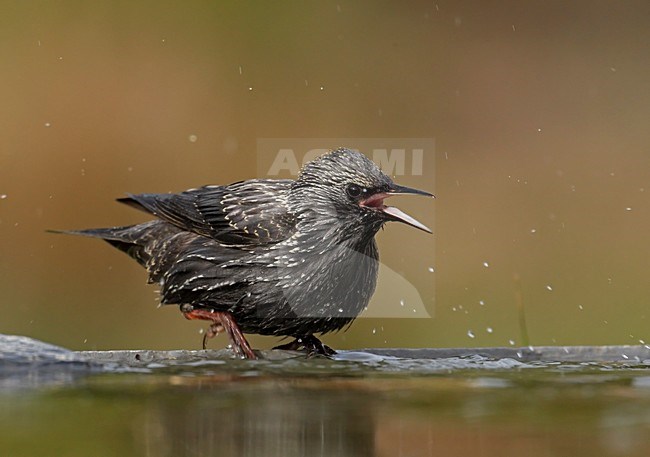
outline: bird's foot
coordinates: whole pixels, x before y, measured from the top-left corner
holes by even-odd
[[[247,359],[258,359],[256,356],[235,320],[230,312],[213,311],[205,309],[196,309],[191,305],[185,304],[181,306],[181,311],[186,319],[191,320],[205,320],[212,321],[212,323],[204,335],[203,340],[203,348],[205,349],[207,345],[207,340],[225,331],[228,335],[231,344],[236,353]]]
[[[292,342],[274,347],[273,349],[299,351],[303,351],[307,352],[308,357],[318,355],[331,356],[336,354],[336,351],[323,343],[312,334],[302,337],[297,338]]]
[[[207,350],[207,344],[208,340],[215,337],[219,334],[224,332],[225,330],[222,324],[212,323],[204,333],[202,343],[202,348]]]

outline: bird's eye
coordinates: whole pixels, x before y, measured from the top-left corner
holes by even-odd
[[[357,198],[366,190],[361,187],[355,184],[351,184],[347,186],[346,191],[348,195],[352,198]]]

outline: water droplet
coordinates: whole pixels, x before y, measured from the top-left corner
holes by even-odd
[[[537,232],[537,229],[533,228],[530,230],[530,234],[531,233],[533,234]]]
[[[487,327],[486,329],[487,333],[491,333],[489,334],[493,333],[493,328],[491,327]]]
[[[515,341],[511,339],[508,341],[509,345],[513,346],[515,345]]]
[[[251,86],[247,89],[250,91],[254,90],[253,89],[253,87]]]
[[[539,128],[538,127],[537,132],[541,132],[542,130],[543,129]]]
[[[485,301],[483,300],[479,300],[479,304],[480,306],[484,306],[485,305]]]
[[[320,86],[320,90],[323,91],[324,90],[324,86]]]
[[[468,330],[467,332],[467,336],[472,339],[475,338],[475,334],[471,331],[473,330]]]
[[[188,140],[193,143],[197,141],[198,139],[197,135],[193,134],[191,134],[188,136]]]
[[[49,122],[45,122],[44,126],[47,128],[49,128],[51,125],[51,123]]]
[[[434,273],[435,271],[434,267],[429,267],[428,270],[430,273]]]
[[[551,285],[546,285],[545,288],[550,291],[554,290],[553,289]]]
[[[484,261],[483,264],[483,266],[487,268],[489,267],[489,263],[486,261]]]
[[[583,310],[583,308],[584,310],[583,305],[578,305],[578,309],[581,310]]]
[[[626,211],[630,211],[633,209],[630,207],[626,207],[625,209]]]
[[[0,194],[0,199],[6,199],[8,197],[7,194]]]
[[[402,300],[404,299],[400,300],[400,306],[402,306],[402,308],[405,304],[404,300]]]
[[[376,328],[373,328],[372,331],[373,334],[376,334]]]

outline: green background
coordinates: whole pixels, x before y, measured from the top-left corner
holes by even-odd
[[[382,263],[417,289],[430,319],[359,319],[348,331],[324,338],[333,347],[486,346],[524,344],[516,304],[524,305],[531,344],[636,344],[648,336],[650,196],[650,114],[649,3],[629,1],[375,2],[1,2],[0,8],[0,333],[23,334],[76,349],[159,348],[197,348],[203,323],[185,321],[174,306],[156,310],[155,287],[145,285],[146,273],[126,256],[98,241],[51,235],[44,230],[122,225],[144,221],[147,216],[112,202],[125,193],[179,191],[208,183],[223,184],[257,176],[257,139],[268,138],[434,138],[437,151],[424,157],[423,176],[401,176],[399,183],[436,192],[438,200],[399,199],[398,206],[434,229],[433,237],[395,223],[378,235]],[[376,292],[374,306],[400,307],[395,295],[411,293],[387,284],[392,293]],[[252,338],[253,346],[271,347],[278,339]],[[226,344],[222,337],[211,346]]]

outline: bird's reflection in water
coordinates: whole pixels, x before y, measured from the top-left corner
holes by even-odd
[[[154,456],[216,455],[223,456],[374,456],[374,423],[371,398],[368,393],[348,390],[325,390],[297,387],[290,383],[272,382],[268,383],[246,383],[233,386],[201,386],[191,395],[162,394],[152,407],[148,408],[143,430],[137,432],[147,455]]]

